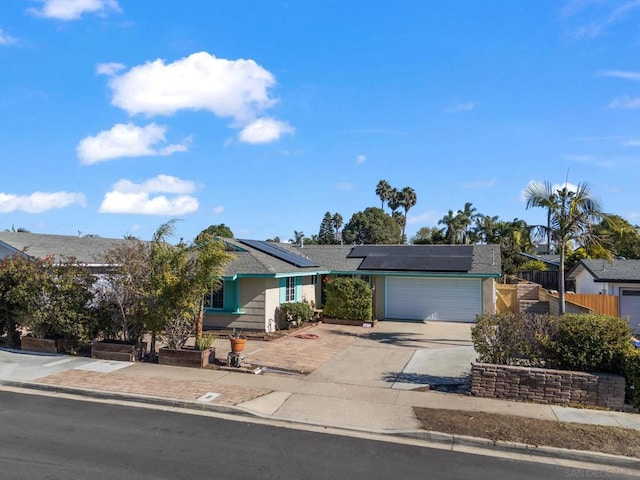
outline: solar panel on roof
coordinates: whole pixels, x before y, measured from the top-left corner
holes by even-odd
[[[354,247],[347,257],[354,258],[364,258],[359,267],[360,270],[384,270],[407,271],[446,271],[465,272],[471,270],[473,258],[473,246],[468,245],[462,246],[435,246],[415,245],[399,246],[368,246]]]
[[[297,254],[268,242],[256,240],[238,239],[238,241],[248,246],[298,267],[317,267],[320,265],[308,258]]]

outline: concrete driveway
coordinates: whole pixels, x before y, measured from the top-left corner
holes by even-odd
[[[307,330],[301,335],[293,335],[274,342],[247,342],[246,357],[248,362],[270,367],[274,370],[283,369],[307,373],[310,380],[316,381],[407,390],[427,386],[448,389],[467,383],[470,370],[470,363],[476,359],[476,355],[472,346],[469,323],[435,322],[426,323],[381,321],[373,328],[353,327],[323,324]]]

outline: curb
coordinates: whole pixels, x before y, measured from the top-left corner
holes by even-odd
[[[448,445],[453,449],[460,446],[528,455],[544,458],[550,458],[594,464],[609,467],[625,468],[640,471],[640,459],[591,451],[575,450],[502,441],[423,430],[401,430],[395,431],[354,428],[333,425],[329,428],[351,432],[360,432],[398,438],[410,439]],[[239,416],[274,420],[320,427],[328,427],[324,425],[278,418],[253,412],[238,406],[201,403],[190,401],[133,394],[103,391],[19,381],[0,381],[0,386],[10,387],[75,395],[107,400],[127,401],[137,403],[227,414]]]

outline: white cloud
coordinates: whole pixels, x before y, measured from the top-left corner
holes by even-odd
[[[618,1],[611,2],[598,0],[574,0],[562,9],[564,17],[579,16],[579,24],[572,33],[572,36],[576,38],[595,38],[612,26],[628,19],[630,12],[640,7],[640,1],[636,0]],[[583,20],[588,16],[590,20]]]
[[[85,197],[82,193],[64,192],[55,192],[51,193],[43,192],[35,192],[29,195],[16,195],[4,193],[0,193],[0,213],[6,213],[16,211],[23,211],[29,213],[40,213],[51,210],[63,208],[75,204],[85,206]]]
[[[199,205],[197,198],[184,194],[193,192],[197,187],[194,182],[166,175],[160,175],[141,183],[137,184],[126,179],[122,179],[114,184],[111,191],[106,193],[99,210],[100,213],[138,214],[158,215],[181,215],[195,212]],[[173,197],[162,195],[151,196],[154,193],[175,193],[180,195]]]
[[[0,45],[8,45],[17,43],[17,39],[8,34],[1,28],[0,29]]]
[[[640,81],[640,72],[624,71],[619,71],[605,71],[600,73],[601,76],[611,77],[618,78],[635,81]]]
[[[471,111],[475,109],[477,105],[476,102],[468,102],[466,103],[459,103],[453,106],[449,107],[444,110],[447,112],[452,112]]]
[[[113,189],[122,193],[162,193],[185,194],[194,192],[197,188],[196,182],[188,180],[184,180],[177,177],[166,175],[159,175],[142,183],[135,183],[126,179],[121,179],[113,185]]]
[[[213,213],[218,215],[224,213],[224,206],[220,205],[216,206],[212,209],[212,211]]]
[[[80,19],[84,13],[96,13],[100,15],[105,15],[111,12],[117,13],[121,12],[120,6],[116,0],[37,0],[44,5],[40,8],[32,8],[28,9],[29,12],[39,16],[67,21]]]
[[[281,122],[271,118],[262,118],[254,121],[244,128],[239,134],[239,140],[245,143],[254,144],[259,144],[268,143],[279,139],[284,134],[294,134],[294,129],[285,122]]]
[[[607,108],[633,109],[637,109],[640,108],[640,98],[635,98],[627,96],[623,97],[619,97],[611,101]]]
[[[198,52],[169,64],[160,59],[133,67],[120,75],[113,75],[109,82],[109,86],[113,91],[112,104],[127,111],[131,115],[139,114],[154,115],[171,115],[180,110],[207,110],[220,117],[230,117],[240,121],[255,118],[257,113],[273,105],[276,101],[268,94],[268,89],[275,85],[275,78],[271,73],[252,60],[229,60],[216,57],[206,52]]]
[[[344,191],[349,191],[354,189],[355,187],[352,183],[348,182],[341,182],[336,184],[334,188],[337,190]]]
[[[109,130],[102,131],[95,136],[89,136],[81,140],[76,149],[82,164],[91,164],[122,157],[159,156],[166,156],[176,152],[188,150],[188,146],[184,144],[178,144],[168,145],[162,148],[156,148],[156,144],[166,142],[165,135],[167,128],[153,123],[141,128],[130,123],[128,124],[117,124]]]
[[[367,159],[366,155],[361,154],[356,157],[356,164],[360,165],[364,163],[365,163],[366,159]]]
[[[108,63],[100,63],[96,65],[96,74],[101,75],[113,76],[120,71],[126,68],[126,66],[120,63],[114,62]]]
[[[486,188],[490,188],[494,187],[497,183],[495,179],[490,179],[486,180],[481,180],[470,182],[465,183],[464,186],[465,188],[469,189]]]
[[[407,220],[407,225],[420,224],[437,223],[437,219],[438,219],[437,215],[433,212],[427,212],[417,215],[413,215],[409,214]]]

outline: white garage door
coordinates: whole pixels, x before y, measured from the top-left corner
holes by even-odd
[[[620,292],[619,302],[620,316],[622,318],[627,318],[631,327],[636,333],[640,333],[640,290],[630,289],[621,289]]]
[[[475,321],[476,315],[482,312],[482,284],[479,278],[460,279],[450,278],[388,277],[386,281],[385,296],[385,317],[392,319],[453,321],[468,322]]]

